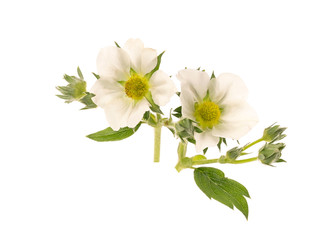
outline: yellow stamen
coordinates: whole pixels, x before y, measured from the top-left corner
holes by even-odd
[[[221,112],[219,106],[213,102],[209,101],[203,101],[205,102],[197,103],[195,106],[195,111],[194,115],[196,119],[199,124],[203,129],[207,128],[211,128],[216,125],[218,124],[220,118]]]
[[[149,90],[149,83],[147,79],[137,74],[132,74],[129,79],[125,82],[124,86],[126,95],[131,98],[135,100],[141,100],[146,94]]]

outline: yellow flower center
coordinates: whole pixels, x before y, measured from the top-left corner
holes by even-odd
[[[149,90],[149,83],[147,79],[137,74],[132,74],[129,79],[125,82],[124,86],[126,95],[131,98],[135,100],[141,100],[146,94]]]
[[[199,124],[203,129],[207,128],[211,128],[216,125],[218,124],[220,117],[221,114],[219,106],[213,102],[209,101],[203,101],[203,102],[195,104],[195,111],[194,115],[196,119]]]

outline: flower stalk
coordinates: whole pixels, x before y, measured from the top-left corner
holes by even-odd
[[[243,151],[247,149],[260,142],[264,141],[264,139],[262,138],[259,139],[251,143],[246,145],[246,146],[242,148]]]
[[[162,126],[161,125],[157,125],[154,129],[154,162],[159,162],[160,160],[160,152],[161,136],[161,130]]]

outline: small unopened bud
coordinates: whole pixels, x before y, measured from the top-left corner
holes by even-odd
[[[70,103],[74,101],[78,101],[83,98],[86,94],[86,83],[83,78],[83,76],[79,67],[78,68],[77,70],[79,77],[71,76],[65,74],[63,78],[68,82],[68,86],[59,86],[55,88],[63,94],[61,95],[56,95],[59,97],[65,100],[66,103]]]
[[[267,165],[271,165],[272,163],[281,162],[285,162],[284,160],[280,158],[282,154],[282,150],[285,148],[285,144],[283,143],[272,144],[270,143],[266,143],[259,151],[258,159],[263,163]]]
[[[235,161],[238,157],[242,155],[243,148],[241,148],[235,147],[227,151],[226,155],[226,159],[231,161]]]
[[[263,137],[261,138],[267,142],[274,143],[272,142],[278,141],[286,137],[286,135],[282,133],[287,129],[285,128],[280,128],[279,124],[274,126],[274,124],[264,130]]]

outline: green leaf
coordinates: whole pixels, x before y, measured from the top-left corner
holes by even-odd
[[[250,197],[248,192],[246,188],[241,184],[231,179],[226,178],[224,174],[221,170],[215,168],[207,167],[199,167],[194,170],[194,178],[197,185],[204,193],[208,198],[212,198],[222,203],[232,209],[233,209],[234,205],[238,210],[242,212],[244,216],[248,219],[248,205],[246,199],[243,197]]]
[[[96,108],[97,106],[92,100],[91,98],[95,96],[95,94],[87,92],[86,91],[86,95],[82,98],[79,101],[84,104],[85,104],[85,107],[83,108],[81,108],[81,110],[92,109],[92,108]]]
[[[159,69],[161,61],[162,56],[165,52],[164,50],[162,53],[158,55],[157,59],[157,63],[154,69],[150,72],[145,75],[146,78],[149,79],[150,79],[154,72],[155,72]]]
[[[137,131],[141,124],[141,121],[135,128],[131,128],[127,127],[121,128],[117,131],[115,131],[111,128],[109,127],[105,129],[95,133],[88,135],[87,137],[91,139],[99,142],[112,141],[117,141],[122,140],[129,137],[135,133]]]

